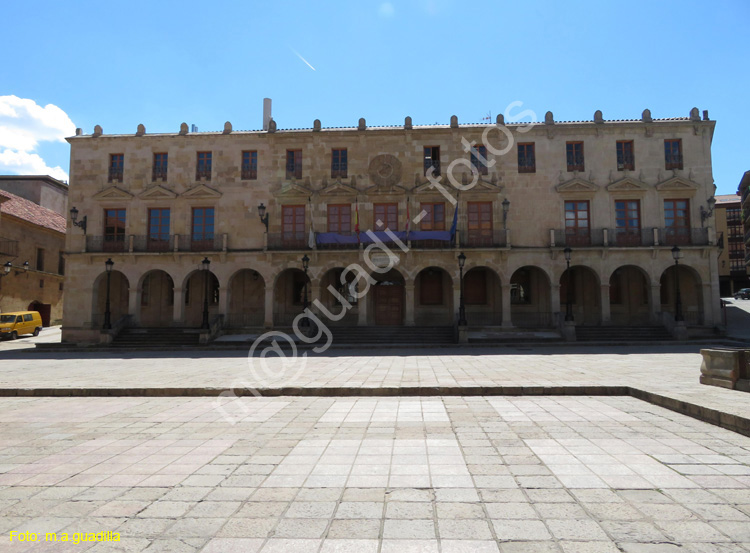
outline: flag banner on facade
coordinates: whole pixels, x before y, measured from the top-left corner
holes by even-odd
[[[409,240],[415,241],[420,240],[429,240],[444,241],[448,242],[452,241],[453,235],[451,231],[411,231],[408,236]]]
[[[372,237],[370,231],[356,235],[353,233],[318,233],[316,237],[316,241],[318,245],[340,244],[342,245],[349,244],[356,244],[360,242],[364,244],[369,244],[373,243],[377,240],[384,243],[390,243],[394,242],[393,236],[402,241],[406,240],[406,231],[389,231],[388,233],[384,231],[373,231],[372,234],[375,238]]]
[[[311,200],[312,199],[308,198],[308,202],[310,207],[310,222],[309,231],[308,246],[310,249],[314,249],[316,244],[315,235],[313,228],[313,212],[312,207]]]
[[[357,236],[357,240],[359,243],[360,239],[359,220],[358,207],[358,200],[357,198],[355,205],[355,222],[354,229]]]
[[[452,239],[455,235],[457,227],[458,208],[458,204],[456,204],[456,206],[454,210],[454,214],[452,224],[450,230],[450,235]]]
[[[406,222],[405,227],[406,237],[407,241],[409,239],[410,223],[410,215],[409,202],[410,204],[409,198],[407,198],[406,205]]]

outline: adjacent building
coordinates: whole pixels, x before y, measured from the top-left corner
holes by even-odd
[[[745,259],[746,265],[750,266],[750,171],[746,171],[741,180],[738,189],[738,195],[740,196],[741,204],[741,210],[740,214],[743,224],[745,248]]]
[[[542,123],[526,124],[497,120],[496,124],[459,124],[455,115],[447,125],[414,126],[409,117],[399,126],[368,126],[364,119],[351,128],[324,128],[317,119],[311,128],[281,130],[267,113],[262,131],[235,131],[228,122],[222,132],[190,132],[184,123],[178,133],[147,133],[141,124],[133,135],[106,135],[98,125],[93,134],[71,136],[71,202],[79,228],[68,226],[65,341],[96,342],[106,309],[107,283],[105,260],[114,261],[109,283],[111,320],[144,327],[198,327],[207,309],[211,322],[221,315],[225,330],[289,327],[308,300],[342,316],[328,325],[455,325],[462,300],[458,255],[465,254],[463,303],[468,327],[559,328],[567,314],[577,326],[673,326],[676,312],[692,328],[708,328],[721,323],[716,235],[709,205],[715,190],[710,159],[715,122],[694,108],[687,117],[654,119],[648,110],[635,120],[604,120],[598,111],[591,121],[556,121],[549,111]],[[395,267],[384,254],[370,255],[368,245],[381,240],[398,258]]]
[[[67,205],[67,184],[47,176],[0,176],[0,270],[0,312],[32,310],[40,311],[44,326],[61,323],[63,314],[63,296],[65,265],[64,259]]]
[[[718,260],[720,284],[720,292],[722,297],[731,296],[740,289],[750,287],[750,280],[746,264],[746,257],[745,234],[742,213],[741,198],[738,194],[716,196],[715,213],[717,234],[721,248]]]

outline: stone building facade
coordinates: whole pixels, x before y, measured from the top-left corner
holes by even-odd
[[[0,308],[1,312],[32,310],[40,311],[44,326],[61,323],[63,316],[63,296],[65,265],[64,255],[65,244],[67,185],[48,176],[0,176],[0,262],[3,275],[0,279]],[[46,204],[54,210],[39,204]]]
[[[712,218],[703,221],[700,210],[714,193],[710,151],[715,122],[693,109],[686,118],[653,119],[647,109],[638,120],[604,121],[599,111],[592,121],[558,122],[548,112],[543,123],[506,123],[500,115],[496,124],[460,125],[454,115],[448,125],[416,126],[408,116],[400,126],[369,127],[363,118],[355,128],[333,128],[279,129],[271,118],[263,131],[235,131],[228,122],[222,132],[191,133],[184,123],[179,133],[147,133],[141,124],[134,135],[106,135],[98,125],[93,134],[72,136],[70,204],[87,221],[86,233],[68,226],[65,341],[96,341],[103,315],[106,290],[105,259],[114,260],[110,288],[112,321],[129,314],[131,325],[193,327],[200,325],[207,277],[209,316],[223,315],[225,331],[287,327],[304,306],[304,292],[334,313],[352,305],[334,325],[453,325],[457,319],[461,295],[457,255],[465,253],[464,285],[468,327],[560,328],[568,298],[576,325],[669,325],[675,306],[675,244],[680,247],[679,278],[684,315],[689,326],[712,326],[720,322],[716,240]],[[386,273],[389,258],[367,249],[375,237],[391,249],[399,262]],[[372,275],[369,281],[348,268],[357,265]],[[570,273],[566,272],[565,247],[571,248]],[[210,271],[201,274],[202,259],[210,260]],[[302,256],[309,257],[307,277],[302,269]]]
[[[750,287],[750,281],[746,264],[746,252],[742,212],[741,199],[738,194],[716,196],[715,213],[715,220],[717,236],[720,237],[720,244],[721,248],[718,259],[720,286],[720,293],[722,297],[731,296],[740,289]]]

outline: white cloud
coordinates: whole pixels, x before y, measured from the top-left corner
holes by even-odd
[[[13,95],[0,96],[0,150],[0,173],[23,174],[47,174],[62,180],[68,180],[68,174],[60,167],[50,167],[36,152],[39,142],[51,142],[64,143],[65,137],[73,135],[75,131],[75,125],[63,110],[52,104],[40,106],[34,100],[21,98]]]
[[[389,2],[385,2],[380,4],[378,11],[379,15],[386,18],[391,17],[395,14],[395,10],[393,4]]]

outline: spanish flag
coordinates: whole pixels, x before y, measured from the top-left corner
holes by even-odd
[[[360,242],[360,237],[358,209],[358,197],[355,204],[355,221],[354,228],[357,235],[358,243]]]

